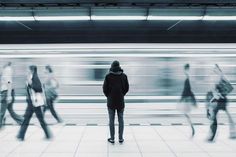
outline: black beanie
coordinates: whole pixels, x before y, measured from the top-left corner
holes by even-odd
[[[120,65],[119,61],[116,60],[112,62],[114,63],[111,64],[111,68],[118,67],[120,67]]]

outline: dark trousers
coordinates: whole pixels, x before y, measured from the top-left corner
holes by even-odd
[[[24,139],[26,131],[29,125],[30,119],[31,119],[34,112],[35,112],[36,116],[38,119],[40,123],[40,124],[44,131],[45,132],[46,138],[50,138],[50,133],[47,126],[46,122],[44,120],[43,113],[41,107],[35,107],[30,104],[28,104],[26,111],[24,117],[25,115],[25,118],[22,125],[21,124],[20,130],[18,136],[18,138]]]
[[[210,138],[208,139],[212,141],[213,140],[214,140],[217,130],[218,125],[217,122],[217,115],[219,111],[220,110],[222,109],[218,107],[217,107],[213,110],[214,114],[214,117],[210,126],[211,134]],[[228,117],[229,122],[230,126],[229,125],[230,129],[230,136],[233,136],[231,137],[236,136],[234,135],[236,130],[235,129],[235,125],[233,120],[226,107],[225,109],[222,110],[225,111]]]
[[[6,91],[2,91],[1,94],[1,104],[0,119],[0,129],[3,125],[3,120],[7,109],[9,111],[10,115],[18,124],[22,124],[23,120],[24,120],[23,116],[21,116],[15,113],[13,109],[14,100],[15,100],[13,90],[12,93],[12,100],[9,104],[7,101],[7,91],[5,90]]]
[[[124,121],[123,117],[124,109],[120,110],[117,110],[108,108],[109,118],[109,123],[110,135],[111,139],[115,139],[115,115],[116,111],[117,111],[119,126],[119,139],[123,139],[124,125]]]
[[[60,122],[58,123],[62,122],[61,118],[60,118],[55,110],[53,103],[54,100],[50,99],[47,99],[47,105],[43,107],[43,113],[44,111],[44,115],[47,110],[48,109],[49,109],[54,118],[58,121],[56,122]]]

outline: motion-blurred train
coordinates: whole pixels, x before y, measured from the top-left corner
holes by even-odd
[[[78,98],[80,102],[105,102],[102,91],[102,86],[104,78],[110,67],[112,60],[119,60],[124,71],[128,76],[130,84],[130,91],[127,97],[127,101],[134,102],[146,102],[162,100],[163,101],[168,101],[179,98],[181,94],[185,77],[183,71],[183,67],[186,63],[190,63],[191,87],[198,99],[204,99],[206,92],[210,90],[212,86],[212,81],[215,76],[213,69],[214,64],[218,64],[222,69],[227,78],[234,84],[236,80],[236,44],[28,44],[22,45],[0,45],[0,65],[1,67],[10,60],[13,64],[14,72],[14,85],[18,98],[25,95],[25,84],[27,67],[33,64],[38,66],[39,75],[42,81],[44,80],[44,65],[52,65],[55,76],[60,81],[60,101],[73,102],[73,98]],[[236,90],[229,96],[234,97]]]

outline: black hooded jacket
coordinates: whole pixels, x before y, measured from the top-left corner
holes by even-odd
[[[116,109],[119,110],[124,109],[125,104],[124,100],[124,96],[125,96],[129,89],[129,85],[128,80],[126,74],[124,74],[122,68],[121,70],[120,66],[114,66],[116,67],[111,67],[109,73],[106,75],[103,86],[103,91],[105,95],[107,98],[107,104],[108,108],[112,109]]]

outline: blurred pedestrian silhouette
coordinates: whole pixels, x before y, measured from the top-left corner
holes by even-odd
[[[234,122],[228,110],[227,106],[228,98],[227,100],[227,95],[232,92],[233,88],[229,81],[227,80],[219,66],[216,64],[214,68],[214,71],[216,75],[215,84],[215,85],[213,90],[208,92],[207,95],[207,117],[211,120],[210,131],[210,136],[208,139],[209,142],[213,141],[215,137],[217,130],[217,115],[219,110],[225,111],[229,121],[230,126],[230,138],[236,138],[236,131]]]
[[[103,86],[103,91],[105,95],[107,98],[107,103],[109,118],[110,137],[107,142],[114,143],[115,141],[115,123],[114,125],[115,117],[115,116],[116,111],[118,115],[119,129],[119,141],[121,144],[124,140],[123,137],[124,125],[124,121],[123,117],[125,105],[124,97],[128,91],[129,89],[129,85],[127,77],[123,72],[118,61],[114,61],[111,65],[111,67],[108,74],[106,75]]]
[[[18,139],[20,140],[24,140],[26,131],[29,125],[29,123],[32,117],[33,113],[35,113],[40,123],[40,124],[44,131],[47,139],[49,139],[51,136],[49,131],[47,125],[44,120],[42,109],[41,107],[45,104],[44,102],[42,86],[39,78],[37,72],[37,67],[33,65],[29,67],[29,69],[27,79],[27,84],[26,82],[27,88],[26,86],[27,92],[27,96],[26,100],[28,104],[26,110],[24,117],[26,117],[25,118],[22,125],[21,124],[20,130],[17,136]]]
[[[63,122],[56,112],[54,106],[54,102],[58,96],[58,92],[57,91],[59,87],[59,84],[55,77],[54,77],[52,68],[50,68],[52,67],[48,65],[45,67],[46,79],[44,83],[44,87],[46,99],[46,104],[43,109],[44,114],[48,109],[49,109],[51,113],[57,121],[59,123]]]
[[[11,117],[19,124],[21,124],[23,121],[23,116],[21,116],[15,113],[13,109],[13,105],[15,101],[15,92],[13,86],[13,73],[12,64],[13,63],[9,62],[8,63],[4,65],[2,72],[1,79],[1,103],[0,120],[0,127],[1,129],[5,122],[5,115],[7,108],[9,112]]]
[[[196,107],[197,105],[195,97],[191,89],[191,87],[189,75],[190,65],[188,64],[187,63],[184,67],[184,72],[186,76],[185,83],[184,81],[184,86],[182,94],[180,101],[180,103],[179,107],[181,111],[182,111],[184,115],[187,119],[190,126],[191,126],[192,132],[192,138],[195,134],[195,130],[193,124],[189,115],[189,114],[191,111],[193,106]]]

